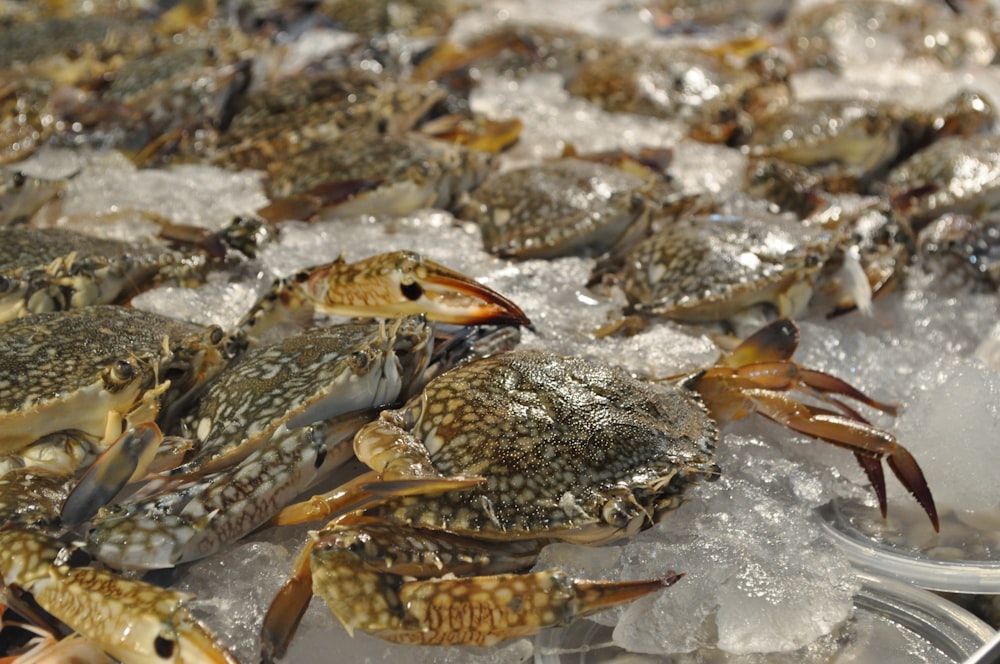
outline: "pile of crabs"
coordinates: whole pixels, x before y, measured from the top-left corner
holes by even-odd
[[[869,423],[861,408],[895,411],[832,375],[796,364],[797,316],[864,316],[918,264],[978,290],[995,290],[1000,280],[1000,142],[993,103],[981,90],[962,89],[935,108],[914,108],[860,96],[822,102],[797,98],[789,81],[805,69],[837,72],[845,23],[897,42],[907,58],[934,59],[944,67],[989,66],[996,54],[994,16],[980,5],[877,1],[824,4],[642,1],[606,11],[631,14],[650,32],[642,44],[527,20],[473,1],[408,2],[33,2],[2,0],[0,35],[0,560],[3,657],[107,655],[121,661],[236,661],[225,645],[186,608],[190,596],[141,579],[144,572],[187,564],[221,550],[262,527],[320,520],[263,621],[260,647],[266,658],[281,657],[313,592],[321,596],[343,625],[401,643],[490,645],[621,604],[676,583],[679,573],[629,583],[587,580],[556,570],[528,572],[542,547],[557,540],[599,544],[632,535],[665,518],[694,483],[715,479],[720,425],[755,413],[853,452],[886,512],[885,461],[938,528],[934,501],[917,461],[891,434]],[[583,255],[594,260],[588,291],[595,298],[619,297],[625,307],[591,336],[642,334],[651,325],[684,324],[719,341],[718,361],[667,381],[646,381],[614,366],[544,350],[517,350],[521,334],[546,334],[519,306],[494,289],[405,247],[349,263],[332,247],[328,262],[275,277],[234,324],[193,322],[131,306],[132,297],[158,287],[193,288],[218,275],[245,273],[290,222],[342,218],[346,236],[358,219],[404,217],[431,207],[480,228],[485,251],[509,262]],[[746,155],[746,174],[735,191],[691,191],[670,177],[670,148],[585,153],[567,145],[563,155],[524,165],[504,160],[525,128],[518,118],[485,117],[470,102],[484,73],[516,79],[541,72],[560,76],[567,94],[605,109],[673,123],[685,137]],[[76,173],[47,174],[31,161],[51,150],[122,155],[144,173],[193,165],[260,174],[267,203],[215,227],[175,222],[164,209],[129,210],[144,223],[125,240],[100,231],[123,213],[66,214]],[[353,458],[370,470],[318,496],[314,490]],[[452,39],[452,26],[465,13],[493,15],[493,27]]]

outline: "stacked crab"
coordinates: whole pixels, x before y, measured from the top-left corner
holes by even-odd
[[[629,9],[592,8],[605,30],[556,27],[544,4],[509,9],[468,3],[246,3],[224,9],[186,1],[164,12],[138,3],[27,3],[11,0],[0,31],[0,370],[0,551],[6,656],[31,649],[30,633],[79,636],[37,646],[44,653],[104,652],[121,661],[232,661],[249,653],[282,656],[314,591],[345,627],[404,644],[489,646],[634,600],[676,583],[683,569],[627,581],[589,579],[559,567],[531,570],[542,549],[555,541],[601,545],[651,529],[718,474],[719,426],[753,413],[853,452],[884,517],[888,505],[882,459],[938,530],[936,503],[914,455],[859,410],[897,411],[829,373],[793,362],[800,331],[791,318],[870,314],[911,269],[969,275],[955,287],[988,292],[997,285],[995,116],[986,93],[967,88],[918,109],[863,97],[819,102],[792,93],[795,80],[848,67],[837,47],[834,8],[648,3]],[[256,530],[318,520],[328,523],[306,541],[252,643],[225,643],[197,617],[191,597],[162,576],[136,577],[226,552]],[[869,3],[842,9],[914,58],[980,68],[994,50],[971,16],[944,7]],[[545,99],[486,114],[491,89],[526,92],[549,83],[592,135],[545,137]],[[665,329],[703,346],[701,365],[638,366],[610,349],[654,346]],[[724,152],[740,173],[711,187],[685,179],[683,150]],[[570,297],[537,292],[530,280],[555,273],[569,280]],[[563,308],[586,303],[610,315],[591,327]],[[633,130],[598,135],[593,126],[640,127],[650,145],[618,142]],[[608,24],[643,35],[641,45],[607,32]],[[927,52],[926,26],[947,49]],[[430,259],[454,258],[471,277]],[[516,292],[529,315],[497,290]],[[528,349],[514,349],[525,327]]]

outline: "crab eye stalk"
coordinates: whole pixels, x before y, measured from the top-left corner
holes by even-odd
[[[130,360],[117,360],[111,365],[108,375],[110,384],[120,386],[134,379],[137,373],[135,365]]]

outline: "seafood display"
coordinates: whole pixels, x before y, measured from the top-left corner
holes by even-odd
[[[1000,335],[1000,203],[996,194],[1000,91],[993,74],[1000,12],[985,3],[588,1],[576,12],[535,0],[336,2],[6,2],[0,6],[0,660],[71,656],[126,662],[312,661],[310,641],[426,661],[512,662],[553,656],[538,634],[588,618],[614,628],[615,645],[634,652],[710,658],[796,653],[819,662],[853,634],[852,600],[862,589],[858,570],[822,536],[816,522],[832,510],[903,551],[1000,561],[989,543],[964,550],[957,521],[977,537],[995,524],[1000,502],[987,487],[970,499],[942,466],[991,465],[990,449],[973,459],[929,443],[907,407],[950,376],[991,395],[1000,364],[987,344]],[[889,68],[911,67],[942,83],[918,97],[898,81],[858,86],[883,56]],[[932,315],[957,329],[945,344],[925,330]],[[1000,414],[990,405],[970,420],[994,427]],[[801,619],[777,617],[781,596]],[[922,662],[953,661],[930,648]]]

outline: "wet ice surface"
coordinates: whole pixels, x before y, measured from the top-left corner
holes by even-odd
[[[249,216],[268,203],[262,187],[261,174],[249,171],[236,173],[205,165],[180,165],[165,169],[138,169],[123,155],[117,152],[68,154],[66,150],[43,150],[19,167],[26,174],[49,179],[68,179],[64,195],[37,214],[36,223],[65,226],[85,222],[91,232],[128,239],[150,234],[150,225],[140,223],[144,219],[157,218],[177,224],[195,225],[218,230],[238,216]]]

